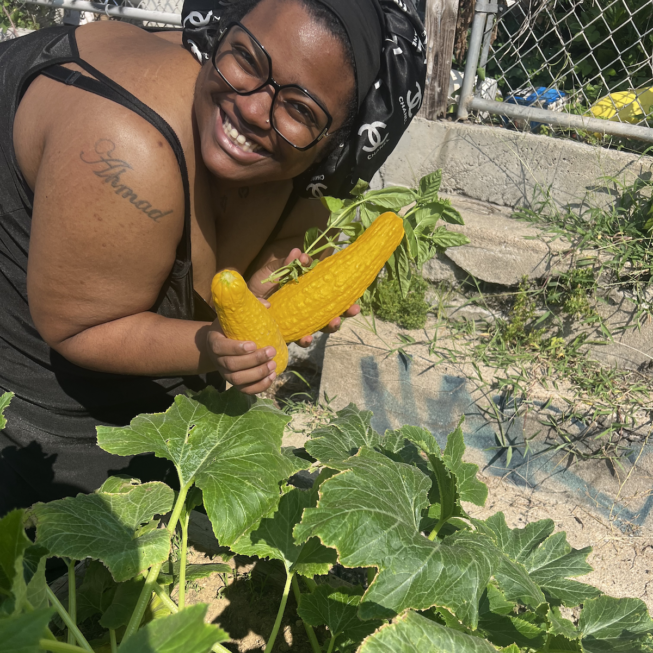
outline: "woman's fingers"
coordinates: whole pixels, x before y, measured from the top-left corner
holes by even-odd
[[[312,262],[312,258],[298,248],[294,248],[287,256],[283,264],[284,266],[289,264],[295,260],[299,260],[300,263],[304,266],[308,266]]]
[[[276,363],[273,359],[277,351],[272,347],[257,349],[254,342],[230,340],[219,331],[211,330],[207,337],[209,350],[218,372],[231,384],[247,394],[255,394],[268,388],[276,377]]]
[[[304,348],[308,347],[312,344],[313,340],[313,336],[312,335],[308,335],[303,337],[295,343],[299,345],[299,346]]]

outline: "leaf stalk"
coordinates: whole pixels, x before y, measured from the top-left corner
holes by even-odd
[[[331,638],[330,639],[328,648],[327,653],[332,653],[335,644],[336,638],[336,636],[332,634]]]
[[[70,559],[67,564],[68,568],[68,613],[72,621],[76,626],[76,587],[75,564],[75,559]],[[69,627],[67,635],[67,643],[74,646],[76,643],[76,639],[73,632]]]
[[[67,643],[56,640],[42,639],[38,641],[41,649],[55,653],[80,653],[86,650],[75,645],[71,645]]]
[[[127,626],[123,639],[126,640],[138,630],[152,593],[156,591],[155,588],[163,562],[159,562],[151,567],[148,574],[134,611]],[[179,517],[184,506],[187,494],[193,483],[193,478],[189,483],[181,488],[179,493],[170,519],[168,523],[167,528],[170,534],[174,533]]]
[[[303,620],[302,620],[306,633],[314,653],[322,653],[322,649],[318,641],[312,626],[308,624]],[[298,606],[300,601],[301,593],[296,575],[293,575],[292,582],[292,587],[295,599]]]
[[[264,653],[271,653],[279,630],[285,609],[292,582],[295,572],[288,572],[283,594],[279,607],[277,615],[272,632],[268,640]]]
[[[180,558],[179,576],[178,585],[179,583],[178,606],[179,610],[183,609],[185,605],[186,568],[187,556],[188,526],[189,522],[190,512],[186,511],[180,522],[182,534],[182,538]]]
[[[46,586],[46,594],[51,604],[57,611],[67,628],[72,631],[79,646],[73,646],[67,643],[66,646],[72,646],[75,650],[79,650],[80,647],[90,653],[94,653],[93,649],[79,629],[73,621],[68,613],[49,586]],[[45,639],[46,642],[51,642],[53,640]],[[60,644],[64,643],[58,642]]]
[[[111,648],[111,653],[117,653],[117,645],[116,634],[114,629],[109,629],[110,644]]]

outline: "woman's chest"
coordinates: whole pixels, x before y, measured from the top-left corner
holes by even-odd
[[[210,301],[210,284],[216,272],[226,268],[236,269],[243,274],[264,246],[280,217],[291,190],[291,182],[281,182],[239,187],[226,187],[208,175],[199,163],[192,187],[196,188],[193,194],[191,229],[191,239],[194,288],[206,301]]]

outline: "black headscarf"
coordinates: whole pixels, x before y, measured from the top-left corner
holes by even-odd
[[[347,198],[359,179],[370,180],[396,146],[411,120],[417,114],[422,102],[426,73],[425,47],[426,34],[412,0],[318,0],[333,11],[343,24],[351,42],[356,68],[359,108],[349,140],[331,153],[326,159],[294,179],[295,190],[303,197],[318,197],[325,195]],[[203,63],[210,57],[220,26],[220,17],[226,6],[239,0],[185,0],[182,12],[184,46]]]

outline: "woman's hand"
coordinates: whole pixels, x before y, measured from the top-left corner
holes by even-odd
[[[267,283],[263,284],[262,281],[266,279],[280,268],[289,264],[298,259],[303,266],[309,266],[312,262],[312,258],[298,248],[293,248],[285,258],[275,257],[269,258],[266,264],[254,273],[248,281],[248,286],[255,296],[262,298],[266,298],[279,288],[278,283]]]
[[[354,304],[340,316],[333,319],[322,331],[325,333],[333,333],[339,330],[343,318],[353,317],[359,314],[361,309],[359,305]],[[313,335],[307,335],[296,342],[301,347],[305,348],[311,345],[313,341]]]
[[[256,394],[267,390],[276,378],[276,363],[273,359],[277,351],[272,347],[257,349],[255,342],[231,340],[224,335],[218,320],[215,320],[207,335],[207,347],[210,359],[222,376],[232,385],[245,394]]]

